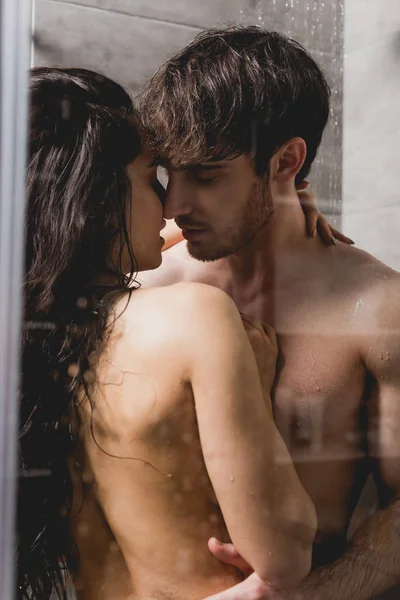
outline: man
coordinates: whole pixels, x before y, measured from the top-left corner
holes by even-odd
[[[300,45],[278,34],[251,27],[207,31],[166,63],[152,79],[143,98],[145,124],[150,133],[149,141],[170,173],[164,210],[165,218],[175,220],[187,241],[168,250],[159,271],[143,275],[145,285],[167,285],[181,280],[204,282],[227,291],[242,312],[271,324],[278,333],[280,360],[274,396],[275,419],[290,451],[302,483],[316,506],[319,526],[314,549],[313,570],[296,591],[275,590],[253,576],[236,587],[215,597],[222,600],[239,599],[367,600],[385,592],[400,581],[400,460],[400,411],[398,407],[400,387],[400,275],[364,252],[342,244],[326,247],[318,237],[304,237],[304,216],[297,200],[296,187],[309,174],[329,115],[329,90],[322,72]],[[349,543],[347,537],[349,522],[369,474],[373,474],[378,489],[380,510],[360,526]],[[213,542],[214,554],[238,566],[242,564],[231,548],[221,549]]]

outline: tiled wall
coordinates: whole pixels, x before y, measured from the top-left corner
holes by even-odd
[[[400,271],[400,145],[400,0],[346,0],[345,26],[344,131],[343,164],[344,173],[343,218],[343,230],[355,240],[357,244],[394,268]]]
[[[333,88],[332,117],[311,179],[322,209],[338,224],[340,219],[342,174],[341,169],[342,133],[343,0],[99,0],[36,0],[36,27],[35,64],[82,66],[100,71],[120,82],[135,93],[167,57],[190,41],[200,30],[216,24],[236,22],[258,24],[287,33],[302,42],[323,67]]]

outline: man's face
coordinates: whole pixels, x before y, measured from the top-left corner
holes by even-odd
[[[188,243],[188,251],[194,258],[204,261],[213,261],[234,254],[250,243],[260,230],[269,222],[273,215],[273,206],[268,179],[257,177],[252,161],[246,156],[242,155],[236,158],[213,162],[206,162],[183,169],[170,167],[166,199],[164,207],[164,216],[168,219],[174,218],[177,224],[181,228]]]

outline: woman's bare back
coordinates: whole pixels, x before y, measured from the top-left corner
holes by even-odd
[[[157,315],[148,318],[146,306],[150,296],[164,296],[157,290],[135,291],[125,313],[116,321],[112,335],[99,361],[96,376],[99,382],[93,394],[92,407],[86,399],[82,405],[80,433],[84,450],[75,462],[75,504],[78,508],[72,523],[72,534],[80,555],[80,568],[74,579],[79,600],[127,600],[164,598],[170,600],[196,600],[231,586],[242,578],[237,570],[219,563],[208,550],[207,540],[215,535],[224,540],[230,540],[205,466],[199,436],[192,391],[183,379],[179,347],[160,345],[162,323],[157,321]]]

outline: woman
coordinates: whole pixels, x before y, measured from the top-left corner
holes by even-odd
[[[65,598],[67,571],[72,574],[79,599],[158,598],[201,598],[242,580],[238,570],[219,564],[206,549],[211,534],[233,543],[261,577],[273,583],[301,580],[310,569],[312,541],[316,525],[314,510],[297,477],[285,447],[273,423],[269,396],[274,380],[277,351],[273,332],[250,320],[242,320],[231,300],[219,290],[198,284],[183,284],[157,289],[137,289],[134,273],[160,266],[163,192],[153,160],[141,146],[138,120],[126,91],[109,79],[83,69],[36,68],[31,73],[29,156],[27,173],[26,266],[20,409],[20,476],[18,515],[18,598],[47,599],[54,593]]]

